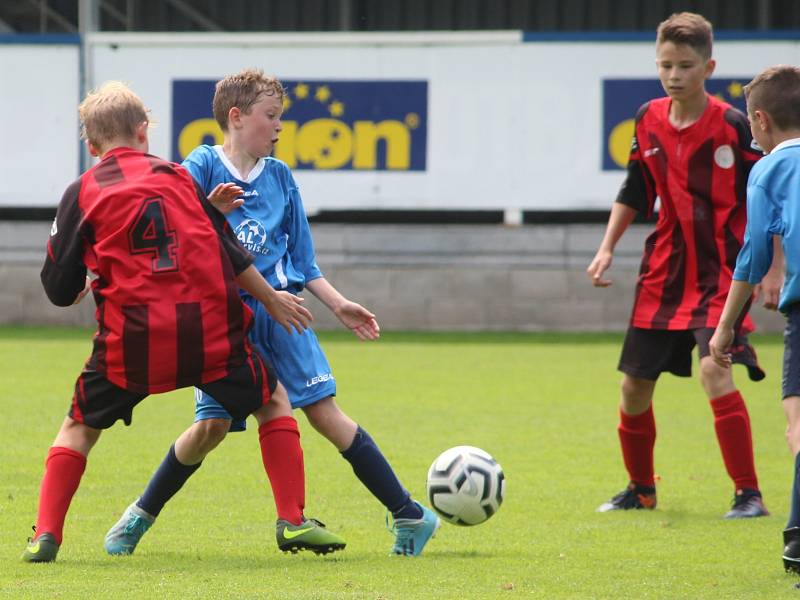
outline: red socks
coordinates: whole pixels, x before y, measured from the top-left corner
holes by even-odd
[[[86,466],[87,458],[83,454],[68,448],[55,446],[50,448],[46,462],[46,467],[40,490],[39,505],[36,526],[36,535],[47,532],[51,533],[55,536],[57,545],[62,543],[64,521],[71,501],[78,487]]]
[[[620,422],[618,430],[624,461],[630,480],[636,484],[650,487],[654,487],[654,478],[653,453],[656,437],[656,429],[652,405],[646,411],[638,415],[629,415],[620,410]]]
[[[727,472],[733,481],[737,490],[745,488],[758,489],[758,483],[754,463],[752,437],[749,415],[743,399],[739,391],[735,391],[711,400],[710,404],[714,414],[714,426]]]
[[[297,526],[302,522],[305,497],[304,462],[299,431],[296,420],[289,415],[270,420],[259,427],[259,439],[264,467],[272,488],[278,517]]]

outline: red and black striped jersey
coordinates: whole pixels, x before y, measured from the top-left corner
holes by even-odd
[[[653,212],[656,197],[661,202],[655,229],[647,238],[639,275],[631,321],[633,326],[642,328],[680,330],[709,327],[716,327],[729,289],[737,255],[742,244],[746,221],[746,185],[750,168],[762,156],[754,147],[746,115],[710,94],[705,111],[696,123],[679,130],[669,122],[670,97],[652,100],[641,107],[636,116],[635,132],[626,178],[616,200],[649,215]],[[743,328],[752,330],[751,320],[747,316]]]
[[[117,386],[139,393],[155,393],[219,379],[244,361],[250,352],[245,338],[252,321],[252,312],[241,302],[235,277],[250,265],[253,258],[242,248],[223,216],[212,207],[185,168],[130,148],[115,148],[69,187],[60,202],[47,247],[47,257],[40,277],[50,301],[62,306],[71,304],[84,286],[87,268],[97,276],[92,285],[98,326],[87,367],[100,373]]]

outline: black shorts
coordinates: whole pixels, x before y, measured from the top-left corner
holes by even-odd
[[[786,312],[787,319],[784,334],[784,350],[783,365],[782,388],[782,397],[785,398],[791,396],[800,396],[800,303],[796,303],[789,306]]]
[[[247,360],[224,377],[209,383],[197,383],[197,387],[215,398],[234,419],[242,420],[268,402],[277,385],[277,379],[271,365],[255,349],[251,349],[252,360]],[[84,370],[78,378],[72,403],[68,414],[71,418],[92,428],[101,429],[110,428],[118,419],[122,419],[126,425],[131,425],[133,408],[149,395],[129,391],[119,387],[109,381],[104,375],[92,370]]]
[[[655,381],[663,371],[682,377],[690,377],[692,370],[692,349],[697,346],[700,359],[710,355],[709,342],[714,332],[713,328],[704,328],[688,330],[664,330],[629,327],[624,342],[618,369],[629,376]],[[758,364],[755,351],[749,343],[746,335],[741,334],[736,336],[731,350],[733,362],[747,366],[750,379],[758,382],[766,376]]]

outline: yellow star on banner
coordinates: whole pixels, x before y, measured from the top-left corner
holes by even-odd
[[[309,86],[303,83],[299,83],[295,86],[294,91],[296,98],[301,99],[306,99],[309,95]]]
[[[315,99],[322,103],[326,103],[331,96],[331,93],[329,87],[324,85],[318,87],[315,94]]]
[[[735,81],[730,83],[730,84],[727,88],[728,93],[731,98],[738,98],[742,97],[743,93],[743,86],[737,81]]]
[[[329,107],[329,111],[331,115],[335,117],[341,117],[344,113],[344,108],[345,108],[343,103],[339,101],[333,101]]]
[[[291,107],[292,103],[291,99],[287,96],[284,96],[282,102],[283,111],[285,112]]]

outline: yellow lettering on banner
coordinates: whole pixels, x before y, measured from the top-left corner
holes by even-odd
[[[609,153],[613,161],[620,167],[626,167],[628,162],[635,128],[635,119],[627,119],[616,125],[609,135],[608,146]]]
[[[352,132],[346,124],[340,121],[332,119],[314,119],[304,124],[298,131],[296,144],[298,157],[301,162],[313,164],[316,169],[334,169],[344,166],[351,158],[353,139]]]
[[[297,152],[296,148],[298,125],[296,121],[282,121],[282,131],[279,136],[279,140],[274,149],[274,157],[283,161],[291,168],[296,168],[297,164]]]
[[[355,121],[354,126],[355,145],[353,153],[353,169],[375,169],[377,165],[377,146],[380,140],[384,140],[386,145],[386,169],[407,170],[410,165],[411,138],[407,127],[401,122],[394,120],[386,120],[378,123],[367,121]]]
[[[214,144],[223,144],[223,133],[216,120],[209,118],[201,118],[193,121],[187,124],[182,130],[178,139],[178,149],[181,159],[185,158],[189,153],[204,142],[205,138],[210,137],[214,137]]]

